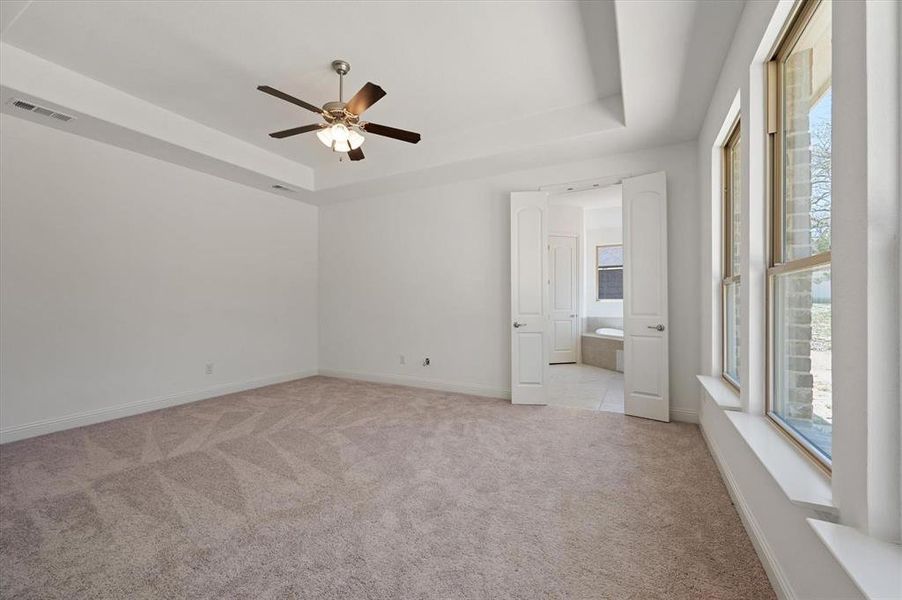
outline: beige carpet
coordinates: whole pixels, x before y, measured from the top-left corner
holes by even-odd
[[[316,377],[1,446],[0,453],[0,592],[4,598],[668,598],[774,598],[771,589],[696,427],[688,424],[662,424],[611,413],[547,407],[515,407],[505,401]]]

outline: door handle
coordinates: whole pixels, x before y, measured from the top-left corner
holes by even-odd
[[[647,326],[648,329],[653,329],[662,332],[665,330],[665,326],[663,324],[659,324],[655,326]]]
[[[570,314],[569,316],[570,318],[574,318],[578,316],[575,314]]]
[[[516,328],[522,327],[528,325],[525,323],[521,323],[517,321],[516,320],[513,324],[513,327]]]

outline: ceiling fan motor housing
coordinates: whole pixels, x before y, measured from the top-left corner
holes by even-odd
[[[346,110],[347,103],[335,101],[329,102],[323,105],[324,112],[323,116],[326,121],[330,123],[335,122],[343,122],[350,126],[359,124],[359,117],[351,113]]]

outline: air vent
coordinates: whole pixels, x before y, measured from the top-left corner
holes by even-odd
[[[24,101],[16,99],[12,99],[8,103],[20,109],[35,113],[47,117],[53,118],[65,122],[72,120],[75,117],[62,113]]]
[[[292,189],[287,187],[280,184],[271,185],[273,189],[285,191],[293,193],[296,191]]]

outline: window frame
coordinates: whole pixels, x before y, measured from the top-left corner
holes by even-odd
[[[726,307],[728,286],[735,283],[741,288],[741,273],[733,273],[732,249],[733,245],[733,231],[732,216],[734,203],[737,199],[733,198],[732,157],[731,153],[741,142],[741,119],[738,114],[730,128],[721,150],[722,184],[721,204],[722,212],[722,252],[721,309],[721,378],[737,392],[741,389],[741,384],[728,375],[726,367],[727,363],[727,314]]]
[[[832,460],[782,420],[773,410],[776,379],[774,373],[775,351],[775,300],[776,276],[809,271],[826,266],[832,267],[832,249],[806,257],[785,261],[784,219],[785,213],[783,159],[783,135],[784,131],[783,108],[783,72],[785,61],[824,0],[800,0],[787,20],[766,66],[766,90],[767,178],[768,208],[766,233],[768,237],[768,260],[765,280],[766,290],[766,327],[765,338],[766,358],[765,381],[765,414],[770,422],[829,476],[832,472]]]
[[[595,246],[596,250],[595,254],[596,260],[595,280],[596,282],[596,302],[613,301],[623,301],[622,295],[621,293],[621,298],[600,298],[601,289],[599,275],[600,270],[619,270],[623,271],[624,265],[622,264],[616,267],[614,266],[604,266],[600,265],[599,256],[599,249],[604,248],[618,247],[622,248],[624,243],[620,243],[604,244],[598,244]]]

